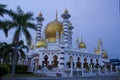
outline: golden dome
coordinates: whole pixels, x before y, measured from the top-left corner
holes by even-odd
[[[84,42],[80,42],[79,47],[80,48],[86,48],[86,44]]]
[[[81,41],[79,45],[79,48],[86,48],[86,45],[83,41],[81,36]]]
[[[108,59],[108,55],[107,55],[106,51],[102,51],[104,52],[102,54],[104,59]]]
[[[57,31],[59,35],[58,36],[60,39],[61,35],[61,34],[63,30],[63,24],[57,20],[57,16],[56,19],[53,21],[47,24],[45,31],[46,37],[46,38],[48,41],[49,42],[55,42],[56,40],[56,33]]]
[[[46,42],[42,39],[43,40],[41,40],[36,44],[36,48],[38,48],[42,47],[46,48],[47,46]]]

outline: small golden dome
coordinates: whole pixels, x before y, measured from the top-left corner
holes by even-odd
[[[79,48],[86,48],[86,44],[82,41],[81,43],[80,41]]]
[[[42,16],[42,15],[41,11],[38,16]]]
[[[63,30],[63,24],[56,19],[55,20],[47,24],[45,31],[46,37],[46,38],[48,41],[49,42],[56,42],[56,32],[58,32],[59,36],[58,35],[59,39],[61,37],[61,33]]]
[[[81,35],[81,41],[79,45],[79,48],[86,48],[86,44],[83,42],[82,37]]]
[[[102,54],[104,59],[108,59],[108,55],[107,55],[106,51],[102,51],[104,52]]]
[[[66,9],[65,8],[64,13],[68,13],[68,10]]]
[[[38,48],[42,47],[47,48],[47,44],[43,39],[41,40],[36,44],[36,48]]]

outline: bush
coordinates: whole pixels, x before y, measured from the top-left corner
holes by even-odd
[[[27,73],[28,69],[28,66],[24,65],[16,65],[15,73],[19,74],[23,73]],[[10,68],[9,73],[11,73],[12,69],[12,65],[6,65]]]
[[[18,65],[17,64],[15,73],[19,74],[24,73],[26,73],[28,70],[28,66],[24,65]]]
[[[6,65],[0,64],[0,78],[8,73],[9,73],[10,68]]]

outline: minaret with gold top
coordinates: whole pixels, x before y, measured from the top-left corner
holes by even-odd
[[[63,19],[63,25],[64,37],[64,45],[66,49],[69,49],[70,48],[69,41],[70,41],[69,34],[69,23],[70,23],[69,19],[71,16],[68,12],[68,10],[66,8],[64,12],[61,16]]]
[[[98,42],[98,46],[99,47],[95,48],[95,53],[97,54],[101,54],[102,55],[104,59],[108,59],[108,57],[107,52],[103,49],[102,48],[103,43],[101,39],[100,38]]]
[[[38,16],[36,18],[37,22],[37,26],[36,37],[36,42],[40,41],[42,34],[42,23],[44,20],[44,19],[41,12],[40,12]]]

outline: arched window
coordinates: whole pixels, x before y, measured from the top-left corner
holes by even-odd
[[[49,62],[48,60],[48,56],[46,54],[44,57],[44,61],[42,62],[42,66],[45,67],[47,67]]]
[[[58,67],[58,62],[59,64],[58,60],[58,56],[56,55],[53,56],[52,66],[54,67]]]
[[[98,68],[99,66],[99,61],[100,60],[96,59],[96,63],[95,68]]]
[[[81,68],[81,66],[80,57],[77,58],[76,66],[77,68]]]

